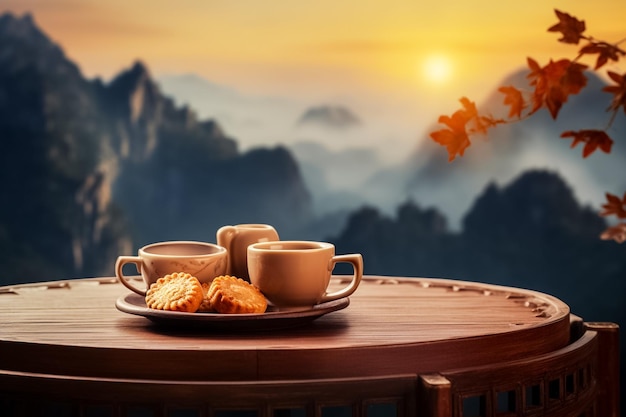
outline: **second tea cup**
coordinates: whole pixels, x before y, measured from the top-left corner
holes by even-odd
[[[305,241],[277,241],[273,242],[256,243],[248,246],[248,266],[250,278],[250,282],[260,290],[272,304],[280,308],[309,307],[321,303],[339,299],[351,295],[358,287],[362,278],[363,270],[363,260],[360,254],[335,255],[335,248],[333,244],[325,242]],[[340,290],[328,292],[332,272],[336,264],[341,262],[350,263],[353,267],[353,273],[347,285]]]

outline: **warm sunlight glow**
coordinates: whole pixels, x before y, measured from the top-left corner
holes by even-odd
[[[422,73],[425,79],[429,82],[438,84],[442,84],[450,80],[452,73],[452,63],[448,57],[441,55],[432,55],[427,57],[426,57],[422,63]]]

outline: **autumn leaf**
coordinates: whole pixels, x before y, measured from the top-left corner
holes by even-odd
[[[609,193],[606,193],[607,202],[602,206],[603,210],[600,214],[602,216],[610,216],[614,215],[620,219],[626,219],[626,192],[621,199],[617,196]],[[600,236],[601,239],[606,240],[613,240],[619,243],[626,241],[626,223],[622,222],[614,226],[608,227]]]
[[[530,80],[529,84],[535,87],[535,90],[532,96],[533,105],[531,110],[531,114],[535,113],[538,110],[543,106],[545,93],[547,89],[547,82],[546,78],[543,73],[543,69],[533,58],[527,57],[527,63],[530,71],[526,77]]]
[[[612,102],[608,110],[618,111],[619,107],[623,107],[624,112],[626,115],[626,72],[623,76],[611,71],[606,72],[609,76],[617,85],[613,85],[609,86],[603,88],[603,91],[608,92],[614,95]]]
[[[478,112],[475,103],[470,100],[466,97],[461,97],[460,101],[463,107],[463,112],[465,113],[465,117],[469,120],[478,117]]]
[[[448,129],[443,129],[431,133],[430,136],[433,140],[441,145],[446,146],[449,156],[449,161],[453,161],[455,159],[456,155],[463,156],[465,149],[471,144],[466,129],[466,125],[468,121],[467,115],[464,110],[458,110],[450,117],[444,115],[439,117],[439,122],[448,126]]]
[[[581,55],[586,54],[598,54],[596,64],[594,69],[597,70],[606,64],[609,60],[617,62],[621,56],[626,55],[626,52],[615,45],[600,41],[593,41],[588,44],[582,48],[581,48],[579,52]]]
[[[526,59],[531,72],[526,76],[531,80],[530,85],[535,87],[532,98],[533,106],[530,114],[545,106],[549,111],[554,120],[556,119],[561,108],[571,94],[578,94],[582,88],[586,87],[587,79],[583,72],[587,67],[586,65],[577,63],[567,59],[562,59],[556,62],[552,60],[542,68],[533,58]]]
[[[600,235],[600,238],[604,240],[613,240],[618,243],[622,243],[626,241],[626,223],[620,223],[616,225],[609,227]]]
[[[584,39],[583,33],[586,29],[585,22],[578,19],[568,14],[555,9],[555,12],[560,22],[552,26],[547,30],[551,32],[560,32],[563,36],[559,40],[560,42],[572,44],[579,44],[580,39]]]
[[[508,116],[510,118],[514,117],[521,118],[521,114],[526,105],[522,95],[522,92],[516,88],[512,86],[503,86],[497,90],[505,95],[504,102],[505,105],[510,105],[510,108]]]
[[[583,72],[589,67],[586,65],[574,62],[571,62],[566,68],[565,72],[560,79],[560,83],[567,95],[574,95],[579,93],[587,84],[587,78]]]
[[[566,92],[562,89],[561,80],[565,75],[568,68],[572,62],[567,59],[562,59],[556,62],[551,59],[549,63],[542,67],[532,58],[527,59],[530,72],[527,76],[530,80],[530,85],[535,87],[532,99],[534,104],[532,111],[533,113],[541,107],[546,106],[555,119],[558,114],[558,110],[567,98]]]
[[[477,108],[474,102],[465,97],[461,97],[460,101],[463,107],[462,113],[463,112],[467,122],[472,122],[473,129],[467,129],[468,134],[479,133],[483,134],[487,134],[487,129],[492,126],[488,118],[479,115]]]
[[[599,214],[602,216],[609,216],[614,215],[621,219],[626,219],[626,192],[621,200],[617,195],[606,193],[607,204],[602,205],[603,211]]]
[[[561,138],[567,138],[571,137],[574,139],[571,146],[573,148],[580,143],[585,143],[583,150],[583,158],[586,158],[598,149],[599,149],[606,153],[610,153],[614,141],[609,137],[607,133],[601,130],[584,129],[577,131],[566,131],[561,134]]]

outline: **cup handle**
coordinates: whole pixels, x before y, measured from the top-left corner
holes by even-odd
[[[346,255],[338,255],[330,259],[329,268],[332,271],[337,263],[343,262],[352,264],[354,270],[352,279],[349,285],[342,289],[332,293],[325,293],[320,302],[326,302],[335,300],[349,296],[356,290],[360,283],[363,273],[363,260],[361,254],[348,254]]]
[[[219,229],[216,234],[216,241],[218,245],[223,247],[227,249],[228,255],[228,262],[227,274],[232,274],[233,266],[232,264],[233,262],[231,254],[231,242],[234,237],[238,232],[237,228],[233,226],[227,225],[229,226],[224,226]]]
[[[137,256],[119,256],[116,261],[115,270],[116,276],[122,284],[132,291],[136,293],[145,297],[146,293],[146,290],[141,290],[133,286],[127,279],[123,274],[122,270],[124,265],[130,263],[134,263],[136,266],[138,272],[141,272],[141,268],[142,262],[141,258]]]

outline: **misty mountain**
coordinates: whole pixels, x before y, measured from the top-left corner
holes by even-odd
[[[76,65],[39,29],[30,15],[21,17],[5,14],[0,17],[0,141],[3,150],[0,154],[1,201],[13,203],[0,206],[0,260],[6,277],[12,282],[111,274],[116,255],[133,253],[137,247],[156,240],[187,239],[214,241],[217,228],[224,224],[239,222],[269,222],[286,235],[310,219],[311,200],[293,155],[284,147],[262,148],[240,152],[235,140],[227,136],[216,121],[199,119],[190,107],[180,106],[162,93],[143,63],[137,62],[106,84],[99,80],[86,80]]]
[[[158,77],[156,81],[164,93],[175,100],[179,105],[183,105],[193,108],[199,118],[215,120],[228,132],[237,138],[239,147],[244,150],[261,146],[271,146],[287,144],[294,134],[293,122],[303,113],[304,105],[294,100],[271,96],[263,96],[244,94],[235,88],[213,82],[194,74],[172,74]]]
[[[353,111],[344,106],[334,105],[322,105],[309,108],[301,115],[297,122],[298,126],[304,126],[308,125],[331,129],[347,129],[361,125],[362,123],[361,119],[355,115]]]
[[[440,208],[446,215],[452,228],[459,229],[463,215],[467,212],[474,196],[492,181],[503,184],[528,169],[543,168],[555,170],[570,180],[578,198],[597,207],[604,201],[604,192],[621,193],[626,187],[626,177],[614,174],[623,170],[626,143],[618,139],[626,133],[626,119],[622,113],[618,114],[609,132],[616,141],[611,155],[598,152],[583,160],[581,147],[570,150],[571,141],[559,138],[562,131],[583,128],[605,128],[610,116],[606,111],[611,95],[600,91],[604,81],[589,72],[589,86],[578,95],[570,97],[556,121],[543,109],[527,120],[491,129],[487,139],[476,136],[464,156],[449,164],[446,150],[427,137],[429,133],[444,126],[433,124],[424,132],[421,140],[414,140],[419,124],[415,126],[416,131],[394,131],[381,124],[374,113],[359,118],[363,123],[348,129],[327,129],[314,124],[298,125],[298,118],[314,107],[294,103],[282,108],[266,102],[264,124],[255,126],[241,137],[255,137],[267,143],[280,143],[292,150],[298,160],[315,204],[315,212],[320,215],[330,213],[337,208],[357,210],[364,203],[373,205],[390,215],[400,203],[411,198],[423,205]],[[477,104],[481,111],[498,115],[507,110],[502,103],[503,95],[496,90],[499,85],[526,85],[525,70],[521,70],[490,86],[494,93],[485,102]],[[353,170],[350,156],[343,162],[334,156],[345,156],[353,150],[357,153],[367,152],[377,157]],[[209,92],[204,96],[189,89],[186,98],[191,104],[209,100]],[[412,152],[398,146],[399,142],[420,144]],[[325,148],[324,153],[310,148],[305,152],[303,142],[307,146],[312,143]],[[251,114],[245,106],[239,109],[233,106],[232,111],[241,115]],[[386,156],[394,149],[400,150],[391,158]],[[194,83],[200,92],[202,78]]]
[[[289,146],[301,168],[303,177],[308,187],[312,192],[315,210],[315,214],[321,215],[344,209],[352,209],[368,202],[361,196],[360,191],[369,177],[377,172],[382,164],[377,153],[374,149],[362,147],[350,147],[334,151],[322,144],[311,140],[312,141],[299,141]]]
[[[116,77],[111,83],[112,88],[121,83],[126,85],[129,96],[138,95],[144,98],[143,107],[160,111],[146,119],[155,124],[149,131],[155,134],[144,136],[155,143],[148,158],[127,162],[121,171],[124,181],[118,181],[114,190],[114,198],[134,221],[132,230],[139,229],[138,236],[148,241],[164,240],[176,235],[199,240],[214,240],[214,233],[221,225],[238,222],[248,218],[250,222],[267,222],[275,225],[287,234],[308,220],[310,213],[310,196],[302,180],[298,166],[290,153],[283,147],[253,149],[243,153],[238,153],[236,142],[226,136],[218,123],[212,120],[200,121],[189,108],[179,109],[173,106],[170,99],[160,94],[152,95],[141,91],[159,91],[157,86],[145,69],[137,71],[136,66]]]
[[[418,201],[410,200],[398,206],[394,216],[387,215],[374,207],[366,207],[351,213],[344,231],[326,237],[336,244],[338,253],[361,253],[366,261],[368,273],[374,274],[427,277],[453,277],[461,279],[530,288],[556,295],[568,303],[577,314],[581,314],[588,320],[601,320],[604,316],[623,323],[626,318],[626,307],[623,302],[626,286],[624,275],[626,268],[626,246],[597,238],[606,225],[606,221],[576,198],[572,187],[556,172],[542,170],[530,170],[516,177],[510,182],[503,185],[491,183],[481,191],[464,217],[462,231],[450,231],[445,216],[439,209],[423,207]]]
[[[598,207],[603,202],[605,191],[620,194],[626,189],[626,178],[623,174],[626,163],[626,142],[621,138],[626,137],[626,117],[621,113],[617,115],[609,133],[615,140],[611,155],[599,151],[585,159],[582,158],[582,146],[570,150],[571,139],[563,139],[559,137],[562,131],[584,129],[604,129],[611,116],[606,111],[612,96],[600,90],[606,84],[593,73],[587,73],[588,86],[564,105],[557,120],[553,120],[544,108],[524,121],[500,126],[490,130],[486,139],[476,136],[464,156],[449,162],[446,150],[428,138],[414,154],[407,165],[414,167],[406,179],[408,192],[420,202],[442,207],[454,223],[467,210],[472,199],[485,185],[493,181],[504,183],[528,169],[549,169],[558,172],[570,181],[578,198],[582,201]],[[494,92],[485,103],[477,103],[481,112],[498,116],[504,111],[503,96],[494,85]],[[523,89],[526,84],[526,69],[508,76],[499,85],[513,85]],[[433,131],[444,126],[440,125],[429,130]]]
[[[297,160],[313,201],[315,215],[327,218],[334,216],[344,218],[346,210],[354,210],[365,204],[372,204],[391,212],[406,194],[401,191],[405,188],[409,174],[397,176],[401,161],[405,161],[415,139],[414,128],[408,129],[396,119],[389,120],[381,115],[380,104],[373,106],[377,111],[371,112],[371,105],[364,105],[363,100],[348,104],[339,104],[331,100],[329,105],[317,106],[291,98],[255,96],[208,80],[197,75],[185,74],[158,77],[158,84],[178,102],[191,106],[201,115],[215,120],[236,139],[241,149],[252,149],[259,146],[285,146],[293,153]],[[332,119],[359,120],[358,124],[350,122],[348,128],[329,128],[327,123],[334,123]],[[304,234],[312,238],[320,238],[318,232],[325,228],[315,227]],[[371,178],[380,178],[380,173],[387,173],[384,181],[372,181]],[[298,123],[306,115],[306,120],[316,119],[306,123]],[[396,117],[397,111],[387,110]],[[346,117],[335,117],[335,113]]]
[[[291,145],[300,162],[315,199],[330,203],[316,206],[318,210],[324,207],[332,208],[337,206],[357,208],[364,203],[370,204],[390,215],[400,203],[411,198],[425,206],[437,207],[445,213],[453,230],[460,228],[462,216],[467,212],[474,197],[490,182],[503,184],[528,169],[548,169],[556,171],[571,181],[576,197],[597,208],[604,202],[604,192],[621,194],[626,187],[626,177],[618,174],[626,164],[626,142],[619,139],[626,135],[626,119],[622,113],[618,114],[608,132],[615,140],[611,154],[597,152],[586,159],[582,159],[582,146],[571,150],[571,141],[560,138],[561,131],[588,128],[605,128],[611,116],[606,110],[612,97],[601,90],[605,83],[593,73],[588,73],[588,87],[578,95],[572,96],[562,109],[558,119],[554,121],[546,110],[542,110],[526,120],[491,129],[487,138],[476,136],[464,156],[450,163],[445,149],[428,138],[424,138],[417,149],[405,160],[399,160],[394,164],[373,161],[363,162],[358,175],[352,175],[351,169],[330,156],[343,153],[334,151],[330,145],[325,145],[332,154],[315,158]],[[498,116],[509,109],[502,104],[503,95],[496,91],[499,85],[514,85],[521,89],[526,83],[527,70],[520,70],[492,86],[493,92],[484,103],[476,103],[483,113],[490,113]],[[321,171],[316,178],[323,178],[325,173],[331,172],[337,179],[331,183],[330,190],[310,180],[317,168]],[[431,126],[425,135],[444,126]],[[334,195],[335,199],[327,200],[326,195]],[[348,191],[360,196],[353,199]],[[320,154],[309,149],[310,155]],[[350,182],[349,187],[338,186]],[[312,141],[318,136],[311,136],[308,141]],[[359,149],[355,143],[351,148]]]

